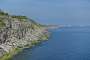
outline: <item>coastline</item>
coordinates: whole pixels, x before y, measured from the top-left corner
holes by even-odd
[[[0,10],[0,60],[9,60],[15,55],[22,51],[23,49],[28,48],[33,48],[31,47],[35,46],[40,43],[48,39],[49,35],[49,32],[47,27],[45,27],[31,19],[25,16],[22,16],[10,15],[7,13]]]
[[[50,35],[48,31],[46,31],[47,29],[46,28],[42,30],[42,33],[44,33],[44,35],[40,35],[42,36],[40,38],[36,40],[32,40],[31,43],[31,45],[28,45],[23,48],[13,48],[10,52],[5,54],[4,56],[0,58],[0,60],[12,60],[13,56],[20,53],[20,51],[21,53],[23,49],[28,48],[32,49],[32,47],[36,46],[41,43],[48,40],[49,36]],[[45,33],[46,33],[46,34],[45,35]]]

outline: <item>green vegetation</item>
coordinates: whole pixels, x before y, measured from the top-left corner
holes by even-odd
[[[28,19],[27,18],[26,16],[17,16],[13,15],[12,18],[24,19]]]
[[[43,37],[42,40],[48,40],[49,36],[50,35],[44,35],[46,36],[41,36]]]
[[[9,14],[2,11],[0,11],[0,15],[9,15]]]
[[[27,20],[25,19],[29,19],[25,16],[16,16],[14,15],[10,17],[15,18],[16,18],[20,21],[22,22],[26,22]]]
[[[46,35],[42,35],[39,39],[44,41],[48,40],[49,36],[49,34],[44,34]]]
[[[38,39],[40,40],[33,40],[31,41],[31,45],[38,45],[40,42],[48,40],[49,35],[43,35]]]
[[[5,26],[5,22],[4,24],[3,20],[0,19],[0,27],[4,27]]]
[[[35,46],[33,45],[37,45],[41,42],[37,40],[32,40],[31,43],[31,45]]]
[[[0,60],[12,60],[13,55],[17,54],[17,53],[22,51],[22,49],[18,48],[13,48],[13,50],[8,53],[6,53],[2,58],[1,56]]]

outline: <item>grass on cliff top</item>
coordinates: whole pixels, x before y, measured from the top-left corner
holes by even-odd
[[[0,19],[0,27],[4,27],[5,26],[5,22],[4,24],[3,20]]]
[[[0,11],[0,16],[5,16],[3,15],[8,16],[12,16],[10,17],[15,18],[22,22],[27,22],[28,19],[31,23],[32,23],[40,28],[41,26],[42,25],[36,22],[32,19],[30,19],[26,16],[14,15],[10,15],[7,13],[1,10]],[[5,25],[6,24],[2,23],[1,19],[0,21],[0,27]]]
[[[22,22],[27,22],[27,19],[29,19],[25,16],[19,16],[13,15],[10,17],[15,18]]]
[[[5,15],[9,15],[9,14],[4,12],[0,10],[0,14],[1,16]]]
[[[20,16],[12,15],[12,18],[24,19],[28,19],[27,18],[26,16]]]

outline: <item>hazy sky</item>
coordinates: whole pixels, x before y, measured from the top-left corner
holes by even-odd
[[[1,8],[12,13],[17,14],[22,14],[30,17],[41,23],[47,24],[51,23],[52,24],[66,24],[81,25],[90,25],[90,1],[88,0],[1,0],[0,3],[0,8]]]

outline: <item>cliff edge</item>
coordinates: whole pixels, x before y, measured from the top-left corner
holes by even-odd
[[[38,42],[43,41],[41,40],[46,40],[48,37],[48,32],[46,28],[41,25],[42,24],[37,23],[31,19],[27,18],[26,16],[22,16],[10,15],[9,14],[2,11],[0,11],[0,57],[2,57],[6,54],[11,52],[13,49],[22,48],[22,49],[28,47],[29,47],[37,43]]]

